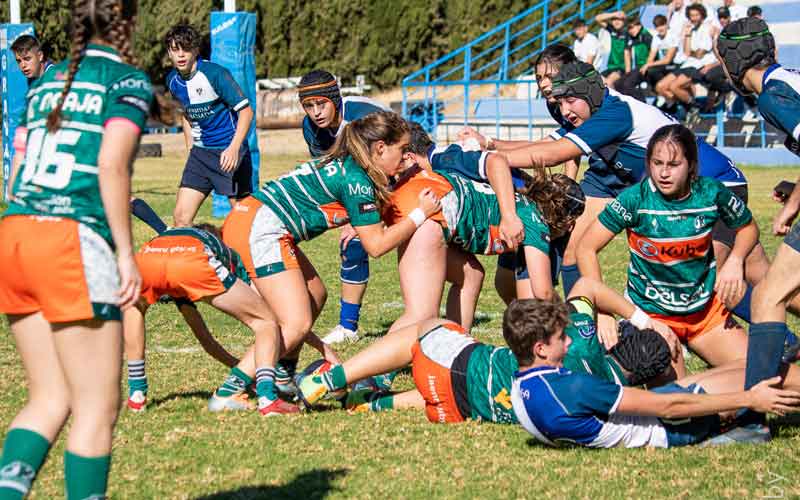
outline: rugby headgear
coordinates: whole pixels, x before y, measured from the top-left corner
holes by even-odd
[[[329,72],[322,70],[313,70],[302,77],[298,85],[298,93],[301,104],[307,100],[313,98],[322,98],[330,100],[333,103],[337,110],[341,110],[342,99],[338,83],[335,77]]]
[[[619,325],[620,340],[608,352],[625,370],[631,373],[628,381],[630,385],[640,385],[664,373],[671,363],[671,354],[666,340],[658,333],[651,329],[640,330],[628,321],[621,321]]]
[[[747,70],[757,65],[767,66],[775,63],[775,40],[770,32],[766,22],[761,19],[746,17],[730,23],[720,34],[717,41],[717,50],[720,58],[737,92],[744,94],[750,93],[743,87],[742,80]]]
[[[552,80],[552,97],[557,98],[574,96],[585,100],[589,105],[592,115],[596,112],[603,102],[606,88],[601,76],[591,64],[579,61],[574,61],[561,66],[560,70]]]

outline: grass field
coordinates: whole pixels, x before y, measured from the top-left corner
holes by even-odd
[[[148,316],[148,373],[151,405],[145,414],[121,413],[116,430],[110,491],[112,498],[192,498],[215,499],[361,497],[366,498],[472,498],[787,498],[800,496],[795,478],[800,470],[800,419],[772,420],[774,441],[759,447],[737,446],[717,449],[619,450],[548,449],[535,443],[521,427],[471,423],[447,426],[429,424],[422,413],[406,411],[350,416],[342,411],[327,411],[285,418],[264,419],[253,413],[210,414],[205,408],[206,400],[228,371],[203,353],[171,305],[155,306]],[[371,262],[372,276],[362,315],[363,340],[339,350],[347,358],[380,336],[402,311],[394,255]],[[162,217],[170,220],[183,157],[174,155],[164,158],[138,160],[134,180],[134,194],[148,201]],[[25,381],[6,321],[0,319],[0,395],[0,426],[4,429],[25,401]],[[338,320],[338,254],[334,232],[302,246],[328,286],[329,302],[316,325],[316,332],[325,333]],[[750,184],[750,203],[761,228],[767,228],[777,207],[770,199],[771,187],[782,178],[794,179],[797,170],[746,168]],[[493,289],[494,259],[481,258],[487,273],[474,335],[482,341],[500,343],[502,304]],[[32,499],[62,497],[64,440],[57,442],[33,489]],[[203,305],[199,306],[211,328],[224,345],[238,355],[252,339],[248,329]],[[622,288],[627,257],[620,238],[602,256],[607,279],[617,290]],[[263,155],[262,180],[289,169],[298,157]],[[148,228],[138,221],[134,224],[137,246],[153,236]],[[770,235],[761,238],[772,256],[779,241]],[[402,389],[412,386],[410,376],[402,375],[397,383]],[[317,357],[306,347],[301,365]],[[198,220],[211,221],[208,202]],[[693,369],[702,368],[696,357],[691,360]]]

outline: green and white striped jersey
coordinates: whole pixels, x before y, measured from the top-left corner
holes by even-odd
[[[47,117],[58,101],[64,86],[69,60],[59,63],[34,83],[27,94],[27,109],[19,125],[27,128],[26,152],[23,164],[13,187],[13,198],[5,215],[40,215],[64,217],[76,220],[88,226],[113,245],[99,189],[98,174],[98,156],[106,123],[115,119],[127,119],[141,129],[145,123],[152,97],[151,85],[147,76],[140,70],[123,62],[115,50],[107,46],[90,44],[87,49],[63,106],[61,127],[56,133],[48,133],[46,126]]]
[[[628,273],[627,294],[634,304],[647,312],[665,315],[687,315],[703,309],[712,297],[716,274],[716,264],[712,243],[712,229],[718,218],[735,230],[752,221],[752,215],[745,203],[721,183],[711,178],[700,177],[693,182],[690,196],[680,200],[669,200],[663,197],[649,178],[627,189],[601,212],[598,220],[613,233],[627,231],[630,260]]]
[[[296,241],[310,240],[331,228],[338,227],[349,223],[355,226],[363,226],[381,223],[380,214],[374,192],[372,181],[365,171],[350,156],[343,160],[336,160],[326,163],[316,160],[301,164],[297,168],[275,180],[265,183],[261,190],[252,195],[266,205],[279,217]]]

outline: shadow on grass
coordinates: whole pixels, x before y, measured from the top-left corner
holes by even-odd
[[[791,414],[784,416],[768,420],[768,424],[773,435],[773,436],[781,431],[793,428],[800,428],[800,414]]]
[[[341,490],[332,484],[339,477],[346,475],[349,471],[342,469],[315,469],[300,474],[288,483],[282,486],[265,485],[257,486],[246,486],[233,490],[220,492],[196,498],[196,500],[248,500],[267,499],[300,498],[307,500],[320,500],[324,498],[330,493]]]
[[[208,391],[191,391],[193,392],[177,393],[173,393],[166,396],[162,398],[154,399],[151,404],[153,407],[157,407],[171,401],[182,399],[197,399],[208,400],[212,395],[212,393]]]

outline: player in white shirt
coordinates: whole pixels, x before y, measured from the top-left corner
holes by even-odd
[[[573,51],[578,59],[589,64],[594,64],[598,59],[598,54],[600,47],[600,43],[597,37],[588,31],[588,27],[583,19],[578,19],[573,22],[573,31],[575,36],[575,40],[573,46]]]

